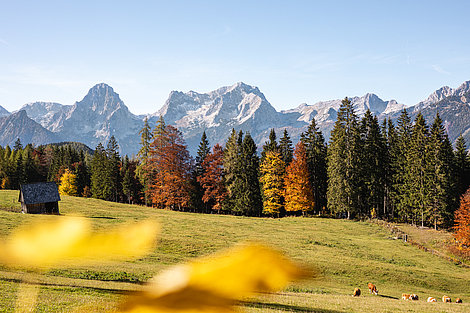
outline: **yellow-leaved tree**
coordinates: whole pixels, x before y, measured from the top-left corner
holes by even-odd
[[[62,176],[61,175],[60,182],[59,191],[60,195],[64,195],[75,196],[78,194],[77,185],[77,176],[74,174],[68,169],[67,168]]]
[[[309,211],[313,210],[314,204],[313,188],[310,183],[308,175],[309,175],[307,161],[306,150],[303,143],[299,142],[296,146],[294,154],[294,159],[286,169],[285,184],[285,207],[287,212],[301,212],[304,214]]]
[[[260,180],[262,184],[263,198],[263,213],[269,215],[278,216],[283,207],[282,203],[284,190],[284,180],[285,164],[281,157],[280,153],[276,151],[268,151],[266,156],[260,167],[261,176]]]

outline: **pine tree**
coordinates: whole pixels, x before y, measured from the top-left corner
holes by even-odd
[[[192,186],[191,199],[192,206],[198,211],[208,212],[208,208],[203,206],[207,202],[202,200],[204,194],[204,190],[199,182],[199,178],[204,174],[204,168],[202,164],[207,156],[210,152],[210,147],[205,131],[204,131],[201,137],[201,139],[196,156],[196,160],[193,173],[192,174],[191,182]]]
[[[357,214],[360,209],[358,188],[359,176],[359,135],[357,118],[350,100],[346,97],[340,106],[334,128],[331,134],[330,145],[328,151],[328,187],[327,194],[329,211],[337,213],[346,213],[348,218]]]
[[[209,205],[212,210],[218,213],[221,211],[223,202],[227,196],[227,192],[224,183],[223,172],[224,174],[223,163],[223,154],[224,156],[223,148],[217,143],[213,148],[211,153],[207,154],[202,164],[203,171],[201,175],[196,178],[202,187],[203,195],[202,199],[206,205]]]
[[[270,151],[279,151],[279,146],[276,140],[276,134],[274,129],[271,129],[269,136],[269,140],[265,142],[264,146],[263,144],[263,149],[261,153],[261,162],[263,161],[266,156],[266,153]]]
[[[77,186],[77,176],[68,169],[66,169],[64,173],[60,179],[59,192],[61,195],[76,196],[78,195]]]
[[[411,191],[408,189],[409,173],[409,169],[411,165],[409,155],[409,149],[411,145],[411,131],[412,129],[411,120],[405,108],[403,109],[397,121],[397,125],[396,140],[394,145],[390,147],[390,152],[392,179],[392,185],[393,191],[392,196],[395,209],[400,221],[408,222],[412,217]]]
[[[261,182],[263,193],[263,213],[266,215],[275,216],[279,217],[283,209],[284,181],[284,173],[285,165],[279,152],[275,151],[267,151],[260,167],[261,177]]]
[[[411,144],[406,153],[408,163],[407,171],[405,175],[405,187],[408,191],[408,195],[410,206],[413,210],[412,211],[414,220],[421,219],[421,225],[424,226],[425,219],[429,213],[429,209],[431,204],[430,197],[430,193],[431,183],[430,179],[431,171],[430,172],[429,133],[425,120],[422,114],[418,112],[412,129],[411,140]]]
[[[106,152],[107,160],[106,164],[107,168],[105,179],[106,184],[105,187],[106,199],[110,201],[119,202],[121,198],[122,191],[121,187],[122,187],[121,183],[122,179],[120,173],[120,162],[119,147],[116,140],[114,136],[111,136],[108,142]]]
[[[295,158],[287,168],[284,181],[285,189],[284,197],[285,199],[285,208],[287,212],[302,212],[304,215],[308,212],[313,210],[314,206],[314,202],[313,189],[310,183],[305,145],[301,141],[296,145]]]
[[[94,152],[91,162],[91,192],[93,197],[99,199],[106,199],[107,195],[105,192],[105,178],[107,174],[107,168],[106,164],[107,162],[106,153],[102,144],[100,142]]]
[[[457,139],[455,147],[455,153],[454,151],[455,156],[456,176],[456,190],[458,198],[465,193],[469,186],[470,182],[470,165],[468,153],[466,145],[465,140],[461,134]]]
[[[385,167],[384,206],[383,216],[389,219],[393,219],[395,216],[396,199],[398,199],[398,195],[393,183],[393,179],[397,174],[396,161],[395,159],[397,155],[398,138],[396,130],[392,121],[389,117],[387,120],[384,120],[383,136],[386,143],[386,148],[384,157]]]
[[[372,210],[381,214],[383,211],[383,207],[385,179],[385,163],[386,147],[384,139],[381,132],[377,117],[373,116],[368,108],[361,122],[360,133],[361,144],[360,155],[360,186],[361,198],[360,202],[362,214],[369,214]]]
[[[431,127],[429,142],[429,164],[430,168],[429,181],[430,191],[429,195],[430,199],[430,217],[436,230],[438,222],[445,226],[451,226],[455,209],[458,206],[457,201],[458,197],[455,191],[455,183],[454,166],[455,162],[452,147],[441,119],[438,112]]]
[[[259,158],[257,154],[257,147],[249,132],[248,131],[240,145],[240,139],[242,135],[240,131],[238,139],[239,144],[241,148],[240,151],[239,167],[240,171],[238,180],[236,187],[235,199],[234,212],[237,213],[249,216],[260,216],[262,209],[262,201],[259,180]]]
[[[236,131],[233,128],[231,134],[227,141],[225,146],[223,159],[224,177],[226,189],[228,194],[226,199],[223,204],[223,210],[227,212],[232,212],[235,205],[235,200],[237,196],[237,193],[240,188],[241,182],[241,163],[240,159],[241,149]]]
[[[148,118],[144,118],[144,127],[138,132],[141,136],[141,146],[138,152],[137,157],[139,163],[136,170],[136,174],[144,188],[144,201],[146,206],[148,203],[148,191],[147,189],[150,183],[149,180],[149,173],[147,172],[148,168],[147,163],[149,157],[150,151],[150,143],[152,139],[152,134],[151,129],[148,123]]]
[[[14,144],[13,149],[15,151],[22,150],[23,148],[23,146],[22,146],[20,138],[17,138],[17,139]]]
[[[279,146],[279,150],[281,155],[281,157],[287,167],[289,165],[293,158],[293,149],[292,142],[288,133],[287,129],[284,129],[283,136],[280,140]]]
[[[315,119],[313,117],[306,132],[301,134],[301,141],[305,146],[307,157],[307,161],[310,185],[313,187],[314,201],[314,211],[319,212],[323,210],[327,207],[327,188],[328,184],[327,163],[327,147],[322,133],[317,127]]]

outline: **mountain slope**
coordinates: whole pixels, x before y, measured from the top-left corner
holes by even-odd
[[[54,142],[61,141],[60,136],[51,132],[44,128],[39,124],[28,117],[26,111],[22,110],[0,119],[0,145],[4,146],[8,145],[12,146],[19,137],[24,146],[29,143],[34,143],[35,145],[39,145]]]
[[[1,106],[0,107],[0,117],[2,117],[10,115],[10,112],[9,112],[4,108]]]

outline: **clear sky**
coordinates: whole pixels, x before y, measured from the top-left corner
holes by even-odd
[[[133,113],[153,113],[161,107],[172,90],[206,92],[241,81],[258,87],[277,110],[292,108],[304,102],[312,104],[318,101],[341,98],[373,92],[385,100],[394,99],[407,105],[415,104],[443,85],[456,87],[470,78],[470,1],[287,1],[235,0],[195,1],[20,1],[0,0],[0,105],[10,111],[18,109],[25,103],[35,101],[53,101],[68,105],[80,100],[95,83],[105,82],[112,86]]]

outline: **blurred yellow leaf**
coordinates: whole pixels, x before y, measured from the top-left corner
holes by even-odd
[[[304,276],[306,272],[279,252],[259,244],[247,244],[230,249],[212,256],[193,261],[187,264],[174,267],[153,278],[145,290],[140,296],[132,298],[124,307],[124,312],[178,312],[182,313],[193,312],[234,312],[233,305],[239,300],[256,292],[269,292],[278,290],[286,286],[289,281]]]
[[[139,257],[145,254],[153,247],[158,228],[155,222],[146,221],[121,227],[111,232],[100,234],[92,234],[90,222],[83,218],[58,217],[54,221],[21,228],[10,235],[4,243],[0,242],[0,262],[12,266],[18,266],[30,268],[43,268],[58,265],[83,264],[84,262],[96,260],[110,260]]]

